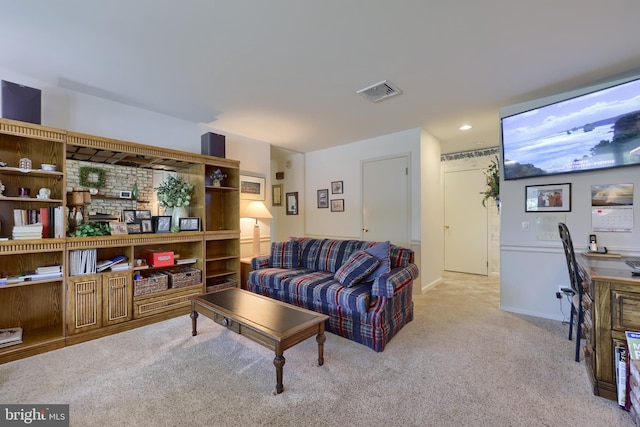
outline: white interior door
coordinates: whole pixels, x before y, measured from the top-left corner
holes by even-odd
[[[482,207],[482,194],[486,187],[486,178],[481,170],[468,170],[464,171],[446,172],[444,176],[444,244],[445,248],[444,255],[445,270],[452,271],[488,275],[488,233],[487,208]]]
[[[362,163],[362,193],[363,197],[362,222],[362,239],[369,241],[384,241],[388,240],[397,245],[405,247],[409,246],[408,230],[409,218],[409,201],[408,197],[409,191],[408,156],[366,161]]]

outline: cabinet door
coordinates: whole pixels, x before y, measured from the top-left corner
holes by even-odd
[[[99,328],[101,325],[102,310],[101,299],[101,275],[87,275],[85,276],[73,277],[69,278],[68,290],[67,331],[69,334],[73,334]]]
[[[131,320],[132,316],[132,288],[131,273],[127,271],[125,272],[118,272],[104,273],[102,276],[102,301],[103,325],[109,325]]]

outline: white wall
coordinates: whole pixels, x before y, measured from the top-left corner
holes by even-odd
[[[441,281],[444,264],[443,200],[440,165],[440,143],[425,131],[421,131],[420,138],[421,147],[420,158],[420,180],[422,184],[420,192],[420,199],[421,207],[420,220],[422,224],[420,246],[421,258],[420,265],[420,278],[421,288],[423,292]]]
[[[560,320],[568,318],[569,306],[565,301],[562,309],[555,296],[559,285],[569,286],[569,281],[566,264],[560,240],[537,240],[536,235],[536,218],[547,218],[553,215],[548,213],[525,213],[525,186],[564,183],[571,183],[571,211],[562,214],[569,229],[577,252],[587,250],[588,234],[596,234],[599,244],[607,247],[610,251],[633,255],[640,253],[640,167],[635,166],[623,168],[501,182],[501,308],[515,312]],[[591,225],[591,184],[634,183],[634,229],[632,233],[607,232],[593,233]],[[579,90],[504,108],[500,111],[502,117],[541,106],[569,97],[592,91],[609,84],[601,84]],[[522,222],[530,223],[530,231],[522,231]]]
[[[307,214],[304,182],[305,182],[305,154],[295,153],[281,159],[272,161],[272,176],[274,184],[282,184],[282,205],[271,208],[274,217],[272,239],[274,241],[283,241],[287,240],[291,237],[296,237],[305,236],[305,218]],[[286,193],[293,193],[298,192],[298,215],[286,215]],[[275,180],[275,172],[284,172],[284,180]]]

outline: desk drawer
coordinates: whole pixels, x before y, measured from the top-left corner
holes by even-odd
[[[634,330],[640,330],[640,294],[638,293],[612,289],[611,291],[612,319],[612,328],[619,331]]]

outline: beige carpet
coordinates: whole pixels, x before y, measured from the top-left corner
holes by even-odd
[[[198,337],[191,337],[191,319],[186,316],[0,366],[0,403],[70,403],[71,426],[305,426],[309,425],[352,426],[367,425],[426,426],[633,426],[630,416],[611,401],[591,395],[585,364],[573,362],[574,345],[566,339],[567,327],[559,322],[511,314],[498,310],[499,288],[495,278],[448,273],[445,281],[424,295],[415,296],[415,320],[401,330],[382,354],[332,334],[327,334],[324,366],[317,367],[317,345],[312,338],[285,352],[284,394],[274,395],[275,377],[272,352],[201,317]]]

